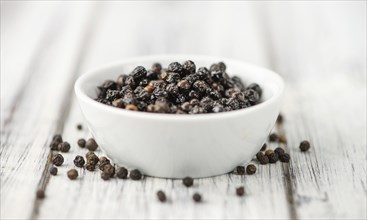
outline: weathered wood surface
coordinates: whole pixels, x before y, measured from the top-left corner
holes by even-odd
[[[303,2],[299,3],[281,2],[270,3],[238,2],[160,2],[156,3],[140,2],[110,2],[106,4],[82,2],[1,2],[1,211],[1,219],[93,219],[148,218],[295,219],[362,219],[366,218],[366,65],[366,2]],[[79,168],[79,181],[68,181],[66,171],[73,167],[73,159],[77,154],[84,155],[86,151],[77,147],[76,142],[79,137],[90,137],[72,90],[73,83],[79,74],[110,61],[139,55],[155,53],[195,53],[237,58],[272,68],[281,73],[287,82],[287,90],[284,102],[283,113],[286,119],[284,125],[274,129],[278,132],[286,134],[288,139],[287,149],[293,157],[290,164],[258,165],[258,172],[252,176],[240,176],[233,174],[195,180],[195,186],[187,190],[180,181],[146,177],[143,181],[119,180],[102,181],[98,172],[89,172]],[[64,155],[65,161],[57,176],[49,176],[47,158],[50,153],[48,146],[54,132],[62,132],[64,139],[72,143],[72,150]],[[297,146],[302,139],[310,139],[313,148],[307,153],[301,153]],[[160,189],[164,190],[169,199],[167,204],[158,203],[155,193]],[[205,201],[201,204],[193,204],[191,197],[194,192],[201,192]],[[35,191],[39,188],[45,188],[47,197],[41,201],[35,199]],[[236,186],[245,186],[246,196],[239,199],[235,194]],[[77,123],[85,124],[82,132],[76,129]]]

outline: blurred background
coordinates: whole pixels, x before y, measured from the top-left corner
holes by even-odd
[[[275,2],[235,1],[229,2],[225,1],[156,1],[108,1],[104,2],[78,1],[55,2],[47,1],[1,1],[1,54],[2,100],[6,99],[3,93],[18,86],[16,82],[28,72],[31,65],[36,63],[40,56],[47,56],[47,51],[59,43],[59,53],[68,53],[71,57],[76,56],[81,64],[79,69],[84,70],[123,58],[150,54],[171,53],[200,54],[239,59],[268,67],[293,80],[299,77],[332,77],[345,73],[361,82],[366,80],[366,1],[303,1],[297,2],[285,1]]]
[[[60,89],[73,82],[79,74],[109,62],[129,57],[152,54],[173,53],[198,54],[234,58],[268,67],[283,75],[286,81],[321,82],[320,86],[333,80],[342,82],[346,80],[359,84],[365,89],[366,79],[366,1],[259,1],[154,1],[105,1],[101,2],[89,1],[1,1],[1,89],[2,113],[6,115],[11,109],[11,100],[16,99],[16,91],[25,86],[27,79],[40,77],[52,83],[56,75],[72,76],[64,86],[59,82]],[[49,75],[37,76],[42,67]]]

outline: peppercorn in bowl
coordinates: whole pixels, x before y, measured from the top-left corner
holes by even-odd
[[[239,61],[214,57],[183,55],[157,55],[126,60],[97,69],[81,76],[75,84],[75,90],[78,100],[91,132],[105,153],[118,164],[140,169],[144,174],[158,177],[181,178],[186,176],[203,177],[222,174],[230,171],[239,164],[250,161],[255,154],[261,147],[274,124],[280,108],[284,84],[282,79],[275,73],[269,70]]]

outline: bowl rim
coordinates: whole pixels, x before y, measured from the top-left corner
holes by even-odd
[[[179,54],[155,54],[151,55],[141,56],[123,59],[108,63],[88,71],[79,76],[74,85],[74,90],[78,100],[83,101],[98,109],[117,114],[130,117],[145,119],[184,121],[195,120],[222,119],[233,117],[237,117],[244,114],[250,114],[251,112],[266,108],[281,99],[285,89],[285,85],[284,81],[280,75],[273,71],[263,67],[242,61],[236,59],[221,57],[201,55]],[[177,60],[186,59],[189,57],[193,60],[197,59],[200,60],[213,60],[234,63],[263,71],[263,74],[275,79],[274,83],[278,86],[278,90],[268,99],[263,102],[247,108],[225,112],[205,114],[183,115],[159,113],[154,113],[126,110],[103,104],[96,101],[87,95],[82,87],[84,82],[100,74],[101,71],[123,65],[129,63],[141,61],[146,61],[156,59],[152,62],[159,62],[160,59],[168,59]]]

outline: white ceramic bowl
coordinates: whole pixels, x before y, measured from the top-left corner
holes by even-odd
[[[240,61],[215,57],[211,57],[191,55],[155,55],[125,60],[114,64],[108,65],[83,75],[78,79],[75,85],[75,92],[81,108],[90,129],[95,139],[108,156],[117,164],[139,169],[146,175],[169,178],[182,178],[186,176],[197,177],[205,177],[223,174],[233,170],[237,165],[249,162],[262,146],[271,130],[280,111],[281,99],[284,88],[283,80],[275,73],[269,70]],[[213,63],[224,61],[229,75],[238,75],[247,85],[254,82],[259,84],[263,89],[262,103],[249,108],[229,112],[194,115],[180,115],[137,112],[120,109],[99,103],[93,100],[97,94],[97,86],[101,84],[107,79],[116,79],[119,74],[123,73],[128,74],[138,65],[142,65],[148,68],[156,61],[167,67],[170,62],[177,61],[181,62],[189,59],[193,60],[198,68],[204,66],[208,67]]]

